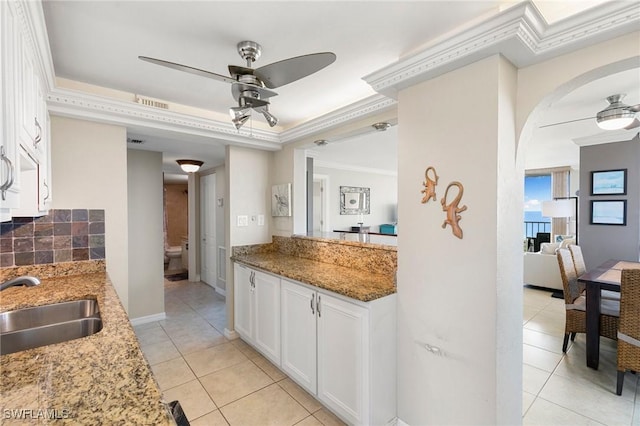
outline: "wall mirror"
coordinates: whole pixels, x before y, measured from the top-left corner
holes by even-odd
[[[370,214],[370,188],[345,186],[340,186],[340,215]]]

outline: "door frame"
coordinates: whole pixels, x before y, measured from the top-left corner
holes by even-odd
[[[322,200],[322,218],[323,222],[321,226],[321,232],[330,232],[330,218],[329,214],[330,210],[329,202],[330,182],[330,177],[329,175],[313,173],[313,183],[320,182],[323,189],[321,196]],[[313,200],[313,194],[311,194],[312,198]]]

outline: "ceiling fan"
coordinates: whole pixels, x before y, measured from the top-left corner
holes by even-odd
[[[636,113],[640,111],[640,104],[633,105],[629,106],[621,102],[625,94],[616,94],[606,98],[609,103],[609,106],[596,114],[596,117],[590,117],[539,126],[542,128],[581,121],[595,119],[598,126],[604,130],[617,130],[624,129],[629,130],[640,126],[640,121],[636,117]]]
[[[159,65],[224,82],[230,83],[233,97],[238,102],[238,106],[231,107],[229,111],[234,125],[238,131],[251,115],[252,109],[262,114],[271,128],[277,124],[278,119],[269,112],[269,98],[277,95],[272,89],[285,85],[312,74],[326,67],[336,60],[336,55],[331,52],[326,52],[304,55],[290,58],[257,68],[251,68],[252,63],[260,57],[262,50],[261,44],[251,41],[241,41],[237,46],[238,53],[246,62],[246,67],[230,65],[228,67],[230,76],[223,75],[200,69],[176,63],[139,55],[139,59]]]

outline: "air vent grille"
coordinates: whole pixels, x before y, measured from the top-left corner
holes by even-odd
[[[149,98],[142,97],[140,96],[136,96],[136,102],[142,105],[148,106],[151,107],[163,109],[169,109],[169,107],[168,103],[163,102]]]
[[[132,138],[128,138],[127,141],[128,143],[133,144],[144,144],[145,142],[144,140]]]

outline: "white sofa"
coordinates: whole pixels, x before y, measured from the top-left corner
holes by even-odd
[[[575,239],[565,239],[559,243],[545,243],[541,244],[540,252],[525,252],[524,255],[523,280],[525,284],[559,290],[563,290],[563,286],[558,263],[555,251],[559,248],[566,248],[571,244],[575,244]]]

